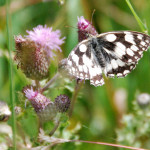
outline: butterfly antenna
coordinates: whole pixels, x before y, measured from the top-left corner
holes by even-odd
[[[96,10],[95,8],[92,13],[91,20],[91,25],[92,23],[94,14]]]

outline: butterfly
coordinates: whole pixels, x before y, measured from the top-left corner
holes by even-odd
[[[136,66],[136,65],[140,59],[143,55],[143,51],[146,51],[150,45],[150,36],[147,35],[139,32],[131,31],[118,31],[114,32],[108,32],[96,35],[91,35],[86,39],[82,41],[72,50],[67,59],[67,63],[69,74],[83,80],[90,80],[90,84],[94,85],[95,86],[102,86],[104,83],[103,74],[108,77],[113,77],[117,76],[118,78],[123,77],[124,77],[130,73]]]

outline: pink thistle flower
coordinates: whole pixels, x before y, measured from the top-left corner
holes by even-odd
[[[36,112],[38,112],[44,109],[45,109],[45,108],[48,104],[52,103],[50,100],[40,93],[38,91],[34,91],[32,87],[30,88],[32,89],[28,88],[24,88],[24,90],[23,90],[25,94],[25,97],[30,101]]]
[[[30,87],[25,87],[23,90],[24,93],[26,98],[30,101],[32,105],[40,120],[40,122],[44,122],[46,121],[53,120],[57,114],[57,110],[55,104],[49,99],[48,98],[37,91],[34,91],[32,87],[28,88]]]
[[[88,38],[89,36],[89,34],[96,35],[98,34],[96,30],[93,26],[88,20],[84,19],[84,17],[82,16],[77,18],[78,20],[77,27],[78,25],[78,36],[79,42],[83,40]]]
[[[42,46],[47,53],[51,58],[55,55],[52,50],[56,51],[60,51],[60,52],[62,51],[60,47],[64,42],[65,37],[61,39],[60,38],[61,34],[59,30],[53,31],[52,30],[52,26],[51,28],[46,26],[46,25],[44,26],[40,25],[38,26],[34,28],[33,27],[33,31],[26,31],[29,35],[24,36],[27,38],[28,38],[38,44]]]
[[[52,28],[50,28],[45,25],[44,28],[42,25],[36,26],[38,27],[33,28],[33,31],[27,31],[28,34],[30,34],[23,37],[20,35],[15,37],[16,47],[16,54],[15,59],[18,63],[18,68],[20,68],[27,77],[32,79],[35,80],[41,80],[47,78],[49,74],[50,58],[51,56],[51,58],[55,55],[53,51],[61,51],[60,45],[63,43],[65,38],[60,39],[61,34],[59,30],[53,31],[52,32]]]

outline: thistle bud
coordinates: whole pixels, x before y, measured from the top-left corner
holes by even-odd
[[[17,36],[15,37],[16,49],[16,54],[15,59],[18,63],[18,68],[20,68],[27,77],[30,78],[34,80],[41,80],[47,78],[49,74],[50,58],[52,58],[55,56],[54,51],[61,51],[60,45],[63,43],[65,38],[60,39],[60,37],[61,35],[59,30],[53,31],[52,32],[52,28],[49,28],[45,26],[44,27],[39,25],[35,28],[33,28],[33,31],[27,31],[28,35],[27,34],[24,38],[21,36]]]
[[[78,17],[78,21],[77,25],[78,29],[78,38],[79,42],[83,40],[88,38],[90,33],[92,35],[97,35],[98,34],[96,30],[93,26],[88,20],[84,19],[84,17],[82,16],[80,17]]]
[[[70,103],[71,102],[68,96],[64,95],[61,95],[56,97],[54,102],[56,107],[58,111],[62,113],[67,111],[69,109]]]
[[[50,62],[48,57],[46,53],[43,48],[39,45],[38,45],[34,42],[28,39],[22,38],[21,36],[17,36],[16,38],[15,36],[16,48],[17,52],[15,58],[16,61],[18,61],[18,68],[20,68],[26,76],[27,77],[34,80],[40,80],[48,77],[49,73],[49,68]]]
[[[53,120],[55,117],[57,113],[57,111],[56,107],[52,101],[37,91],[34,91],[32,87],[30,88],[32,89],[27,88],[23,88],[25,89],[23,90],[25,94],[25,96],[31,103],[38,116],[39,117],[41,122],[44,122],[49,120]]]

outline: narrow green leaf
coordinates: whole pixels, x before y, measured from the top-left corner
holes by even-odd
[[[147,33],[148,31],[148,30],[144,24],[138,16],[131,4],[130,1],[131,0],[126,0],[126,2],[128,5],[135,18],[139,25],[142,31]]]
[[[12,33],[11,19],[10,10],[10,6],[11,0],[6,0],[6,16],[7,32],[7,41],[9,56],[10,60],[9,58],[9,72],[10,88],[10,101],[11,105],[12,117],[12,122],[13,138],[13,149],[16,150],[16,124],[15,111],[14,106],[15,108],[14,92],[13,76],[12,58],[12,53],[11,51],[13,46],[11,45],[13,45],[12,42],[12,36],[13,38]]]

